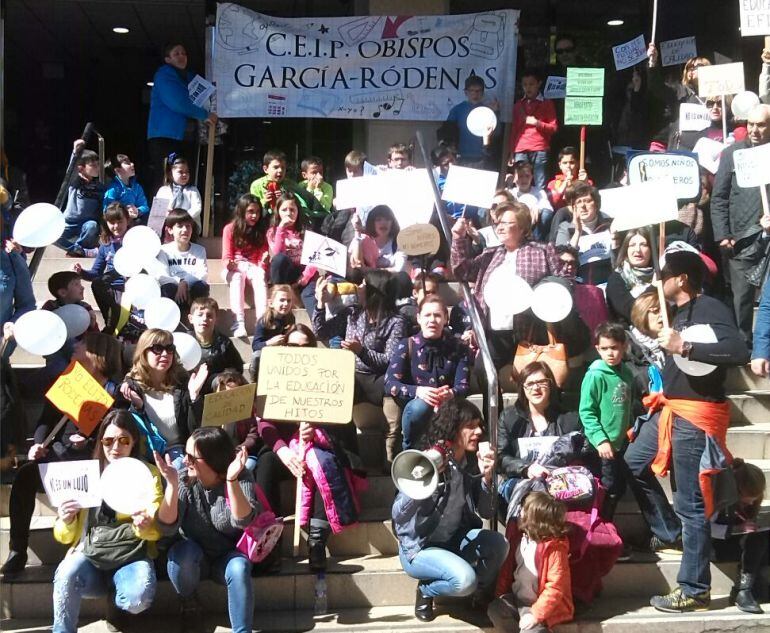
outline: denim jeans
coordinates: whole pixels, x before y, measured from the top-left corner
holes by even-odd
[[[699,481],[700,462],[706,443],[705,433],[687,420],[674,416],[672,439],[672,463],[676,486],[673,512],[659,483],[649,467],[657,452],[659,413],[643,424],[639,435],[626,452],[625,459],[632,475],[629,481],[642,511],[654,534],[666,542],[674,542],[681,532],[683,544],[683,554],[677,581],[686,595],[693,595],[709,590],[711,581],[710,566],[711,538],[709,522],[705,516],[704,503]]]
[[[401,420],[402,434],[402,444],[404,451],[413,448],[423,433],[426,425],[431,418],[434,412],[433,407],[421,399],[416,397],[407,402],[403,408]]]
[[[514,161],[520,161],[524,160],[529,162],[533,166],[534,185],[544,191],[546,183],[546,173],[548,158],[548,153],[545,149],[539,151],[534,151],[516,152],[514,156]]]
[[[76,633],[82,598],[99,598],[109,593],[110,582],[114,586],[115,596],[115,606],[134,615],[147,609],[152,603],[156,590],[156,578],[153,564],[148,558],[126,565],[114,571],[100,571],[80,552],[73,552],[65,557],[55,572],[53,592],[53,603],[54,619],[52,631],[56,633]]]
[[[17,253],[7,253],[4,249],[0,249],[0,326],[9,321],[14,321],[23,314],[35,309],[36,304],[29,269],[23,257]],[[9,358],[16,346],[15,340],[11,340],[6,347],[4,354],[5,358]]]
[[[463,535],[460,534],[444,547],[434,545],[421,550],[410,562],[401,550],[400,559],[404,572],[411,577],[420,580],[420,590],[425,597],[449,596],[459,597],[471,595],[477,589],[487,590],[492,588],[500,568],[508,552],[508,543],[502,534],[484,529],[472,529]]]
[[[234,549],[218,559],[210,560],[206,557],[201,547],[194,541],[187,539],[178,542],[169,550],[167,568],[169,578],[177,593],[184,598],[189,597],[194,593],[202,577],[209,577],[216,582],[227,586],[229,619],[233,633],[251,633],[254,607],[254,595],[251,580],[251,562],[241,553]]]
[[[66,251],[72,250],[73,246],[76,245],[83,249],[93,248],[97,246],[99,235],[99,227],[97,222],[93,220],[88,220],[80,224],[65,223],[65,228],[63,234],[54,244]]]

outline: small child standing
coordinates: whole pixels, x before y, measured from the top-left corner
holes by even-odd
[[[600,358],[591,364],[582,382],[579,409],[579,415],[586,438],[597,451],[601,460],[601,482],[607,492],[601,516],[608,521],[612,520],[616,506],[626,487],[625,463],[623,456],[628,443],[627,432],[633,422],[634,396],[634,376],[623,360],[626,349],[627,335],[621,324],[606,322],[597,327],[595,333],[595,346]]]
[[[272,287],[267,309],[263,317],[257,321],[252,342],[252,353],[249,371],[253,382],[257,381],[260,360],[262,349],[266,346],[286,345],[286,335],[290,327],[294,325],[295,319],[293,312],[293,293],[291,287],[285,284],[277,284]]]
[[[200,192],[195,186],[190,184],[190,170],[188,161],[184,158],[173,153],[166,160],[164,184],[158,191],[155,198],[169,199],[168,210],[181,209],[186,210],[194,221],[199,231],[202,229],[201,222],[202,204]]]
[[[569,187],[578,180],[584,181],[593,186],[593,181],[589,178],[587,172],[579,169],[579,154],[577,148],[570,146],[562,148],[558,156],[558,165],[560,172],[552,179],[547,183],[546,190],[551,202],[552,208],[556,211],[570,204],[565,195]]]
[[[266,236],[266,220],[260,200],[253,194],[243,194],[238,200],[235,207],[232,221],[224,227],[222,238],[222,260],[224,267],[222,273],[224,279],[229,285],[230,306],[235,316],[233,336],[238,337],[247,337],[245,322],[245,291],[247,279],[251,285],[254,295],[254,306],[257,320],[264,313],[267,301],[267,263],[269,256]]]
[[[303,179],[298,185],[305,189],[315,197],[323,208],[324,212],[323,217],[331,211],[334,195],[332,186],[324,180],[324,166],[322,160],[314,155],[303,160],[301,164],[301,174]]]

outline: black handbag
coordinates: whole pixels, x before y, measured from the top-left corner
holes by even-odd
[[[88,527],[84,540],[82,553],[97,569],[105,571],[114,570],[133,562],[147,558],[146,541],[136,536],[131,522],[116,523],[118,522],[104,523],[105,516],[100,510],[91,508],[88,515]]]
[[[756,264],[746,271],[745,276],[749,284],[757,288],[761,288],[767,276],[770,263],[770,241],[768,241],[764,248],[764,252],[760,260]]]

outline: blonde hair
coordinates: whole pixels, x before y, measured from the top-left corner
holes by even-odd
[[[144,330],[137,343],[133,357],[133,365],[127,376],[144,387],[162,391],[169,392],[183,384],[187,378],[187,374],[181,364],[178,354],[174,351],[174,360],[165,375],[161,384],[157,385],[152,382],[151,368],[147,360],[147,351],[155,344],[166,345],[173,344],[173,335],[168,331],[156,328]]]
[[[693,70],[696,64],[700,66],[710,66],[711,62],[707,58],[703,57],[692,57],[686,61],[683,68],[681,81],[682,85],[693,88],[691,87],[688,77],[688,73]]]
[[[266,329],[274,329],[276,324],[277,314],[272,306],[272,302],[278,292],[283,292],[288,294],[293,308],[294,302],[294,296],[291,286],[287,284],[276,284],[271,289],[268,301],[268,306],[262,318],[262,321]],[[295,323],[295,319],[294,315],[291,310],[287,316],[286,329]]]

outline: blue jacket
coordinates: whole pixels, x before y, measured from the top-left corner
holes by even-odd
[[[126,206],[133,205],[139,210],[140,217],[149,213],[149,207],[145,193],[141,185],[137,182],[135,177],[131,178],[128,185],[124,184],[120,178],[115,177],[108,187],[104,195],[104,209],[112,202],[119,202]]]
[[[184,79],[173,65],[165,64],[155,73],[150,105],[147,138],[169,138],[177,140],[183,140],[188,118],[203,120],[207,118],[208,112],[204,109],[193,104],[189,97],[188,84],[193,76],[190,72],[184,70]]]
[[[96,179],[87,182],[76,174],[68,190],[67,204],[64,211],[65,223],[81,226],[87,221],[100,221],[102,216],[104,185]]]
[[[770,359],[770,283],[766,280],[763,287],[761,298],[755,322],[754,331],[753,351],[752,356],[753,359]]]
[[[100,244],[98,251],[90,270],[82,270],[81,275],[82,279],[89,281],[109,275],[109,279],[111,287],[118,290],[123,290],[125,285],[125,279],[114,270],[113,261],[115,254],[122,246],[122,240],[111,240],[110,244]]]

